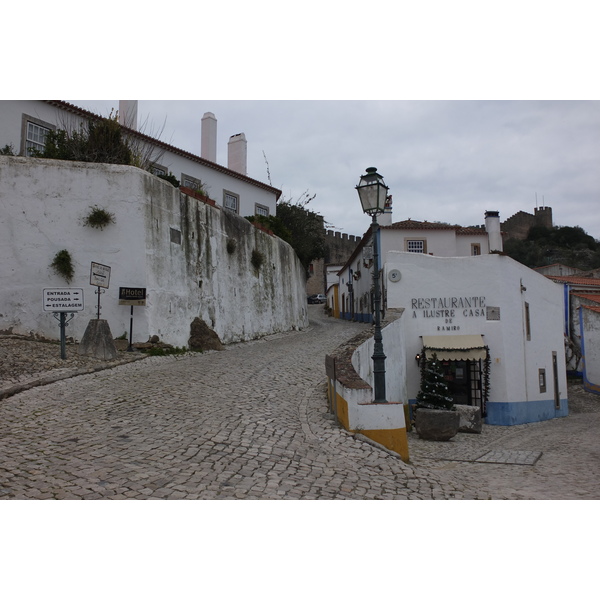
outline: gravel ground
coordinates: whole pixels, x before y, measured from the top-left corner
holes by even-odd
[[[27,388],[38,382],[48,382],[78,374],[102,370],[145,357],[138,353],[131,353],[121,350],[116,360],[108,361],[78,354],[78,343],[66,343],[66,359],[61,359],[60,342],[39,341],[15,335],[0,336],[0,398]]]

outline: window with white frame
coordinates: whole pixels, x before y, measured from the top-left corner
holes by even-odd
[[[426,241],[422,239],[410,239],[406,241],[406,251],[414,253],[426,253]]]
[[[269,215],[269,207],[262,205],[258,204],[255,204],[255,215],[268,217]]]
[[[475,243],[471,244],[471,255],[476,256],[482,255],[481,254],[481,245],[478,243]]]
[[[159,176],[159,175],[164,176],[168,174],[166,168],[162,166],[157,164],[153,164],[150,169],[153,174]]]
[[[224,190],[223,204],[225,208],[234,212],[239,212],[239,195]]]
[[[45,127],[37,123],[28,120],[26,124],[25,155],[30,156],[35,152],[43,152],[45,147],[45,141],[46,135],[52,130],[48,127]]]
[[[203,185],[201,180],[191,176],[182,173],[181,181],[181,185],[189,188],[196,191],[203,192]]]

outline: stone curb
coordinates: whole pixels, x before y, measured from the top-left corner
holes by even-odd
[[[45,376],[35,380],[13,385],[5,388],[0,388],[0,401],[22,392],[33,388],[48,385],[58,381],[114,368],[126,364],[149,358],[149,355],[140,355],[138,356],[132,356],[113,364],[103,365],[97,365],[93,367],[74,369],[66,373],[62,373],[58,375],[53,375]]]
[[[362,434],[354,433],[356,434],[352,434],[355,439],[365,442],[369,444],[400,460],[403,458],[397,453],[391,450]]]

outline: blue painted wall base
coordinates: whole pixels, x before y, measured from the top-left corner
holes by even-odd
[[[564,417],[568,415],[568,400],[564,398],[560,400],[560,410],[555,408],[553,400],[521,402],[487,402],[487,416],[483,419],[487,425],[506,426],[537,422],[560,417]],[[413,419],[413,408],[416,403],[416,399],[409,399],[410,418]]]
[[[351,313],[341,313],[340,315],[342,319],[347,320],[353,320],[358,322],[373,323],[373,318],[371,314],[361,313],[355,313],[353,317]]]
[[[555,408],[554,400],[511,402],[487,402],[487,415],[484,422],[490,425],[499,425],[506,426],[537,422],[560,417],[564,417],[568,415],[568,399],[560,399],[560,409]]]

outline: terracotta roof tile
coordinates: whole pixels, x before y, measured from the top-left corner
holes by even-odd
[[[579,297],[577,298],[582,298],[589,301],[596,302],[600,304],[600,293],[598,294],[591,294],[574,291],[572,291],[571,295]]]
[[[576,276],[558,276],[546,275],[546,277],[558,283],[564,283],[574,285],[586,286],[591,287],[600,287],[600,278],[596,278]]]
[[[587,305],[582,307],[588,309],[592,311],[600,314],[600,307],[593,306],[589,306]]]
[[[386,226],[381,226],[381,229],[398,230],[434,230],[455,231],[457,235],[487,235],[485,228],[471,227],[463,227],[458,225],[454,225],[424,221],[422,222],[409,219],[407,220],[399,221]]]

